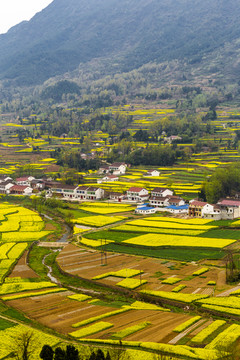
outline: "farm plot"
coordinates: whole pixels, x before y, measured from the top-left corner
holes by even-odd
[[[42,324],[54,329],[59,332],[65,334],[71,333],[75,330],[72,325],[83,321],[88,322],[92,318],[97,319],[91,323],[94,324],[99,321],[106,321],[114,325],[108,330],[97,333],[98,338],[111,338],[111,334],[120,331],[124,328],[147,321],[152,325],[138,333],[131,334],[126,338],[137,340],[141,335],[141,340],[146,341],[152,340],[156,341],[160,341],[172,331],[175,326],[187,320],[190,316],[183,314],[174,314],[170,312],[166,312],[144,309],[138,310],[134,308],[127,311],[122,308],[123,312],[120,311],[114,315],[115,310],[110,307],[98,305],[87,300],[81,302],[68,298],[74,293],[69,292],[64,293],[43,295],[7,301],[7,304],[25,312],[29,317],[38,321]],[[104,317],[107,313],[113,313],[113,316]],[[94,338],[96,335],[90,335],[89,338]],[[103,320],[96,320],[101,316]],[[85,328],[82,325],[80,329]],[[90,326],[86,324],[85,326]]]
[[[72,222],[79,224],[85,225],[87,226],[100,227],[117,222],[118,222],[124,219],[124,217],[117,216],[113,217],[107,216],[97,215],[99,216],[92,216],[75,219],[72,220]]]
[[[185,247],[192,247],[213,248],[217,248],[221,249],[235,242],[234,240],[223,239],[203,238],[199,238],[191,236],[181,236],[169,235],[155,234],[151,234],[151,236],[147,235],[142,235],[138,237],[132,238],[134,239],[125,240],[124,243],[129,243],[135,245],[145,246],[158,247],[164,246]]]
[[[98,203],[90,202],[88,203],[82,203],[80,207],[78,207],[82,210],[94,213],[101,214],[110,214],[127,212],[135,210],[133,209],[135,208],[129,205],[108,203],[104,203],[96,202]]]
[[[105,249],[112,251],[140,255],[144,255],[163,258],[170,258],[178,260],[193,260],[197,261],[203,259],[218,259],[224,256],[226,247],[230,245],[235,246],[234,244],[239,237],[238,230],[228,228],[222,229],[218,228],[224,224],[220,223],[215,223],[209,220],[203,219],[182,219],[170,217],[154,216],[146,218],[130,221],[120,225],[111,227],[108,231],[101,231],[87,234],[82,240],[85,245],[92,247],[99,247],[106,243]],[[92,242],[89,240],[99,240]]]
[[[208,285],[208,281],[214,281],[222,286],[222,270],[217,267],[212,266],[208,268],[209,270],[202,275],[198,276],[192,276],[197,271],[203,272],[204,267],[200,264],[176,262],[144,257],[139,257],[118,253],[106,253],[106,256],[97,251],[82,249],[73,245],[67,245],[61,252],[57,258],[58,263],[63,270],[72,274],[88,279],[95,279],[95,281],[108,285],[115,286],[122,280],[131,276],[131,269],[135,271],[132,279],[137,280],[136,284],[140,284],[141,279],[141,286],[138,290],[146,289],[151,290],[173,291],[176,287],[176,284],[182,287],[177,291],[184,293],[212,294],[214,288]],[[229,289],[232,287],[224,285]]]
[[[7,203],[1,203],[0,206],[0,273],[0,283],[9,274],[14,265],[28,247],[30,242],[40,239],[53,232],[44,230],[45,224],[41,217],[34,211],[18,206],[11,205]]]

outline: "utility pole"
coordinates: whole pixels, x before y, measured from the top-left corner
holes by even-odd
[[[105,255],[105,265],[107,265],[107,258],[106,245],[106,237],[105,240],[105,244],[104,249],[105,253],[104,251]]]

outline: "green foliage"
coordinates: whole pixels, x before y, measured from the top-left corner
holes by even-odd
[[[229,166],[225,168],[221,168],[217,169],[211,177],[209,181],[204,183],[202,190],[202,193],[209,203],[216,203],[220,198],[229,196],[233,196],[240,191],[240,162],[229,165]]]
[[[111,251],[136,255],[146,256],[159,258],[166,259],[170,259],[182,261],[198,261],[204,259],[220,259],[224,257],[226,251],[220,250],[221,251],[216,250],[200,249],[194,250],[196,249],[188,249],[184,248],[184,249],[179,248],[169,249],[150,249],[146,247],[144,248],[140,248],[128,245],[127,246],[120,244],[115,243],[111,243],[106,245],[105,249],[108,251]]]
[[[52,99],[56,102],[61,102],[62,100],[63,94],[69,94],[74,93],[79,94],[80,92],[80,87],[75,83],[67,80],[63,80],[56,83],[56,84],[52,86],[48,86],[41,94],[41,96],[43,99],[47,99],[51,98]]]

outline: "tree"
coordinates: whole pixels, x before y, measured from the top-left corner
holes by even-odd
[[[38,347],[38,342],[35,335],[34,335],[33,331],[27,330],[17,335],[17,337],[13,337],[12,340],[10,348],[12,355],[12,357],[18,360],[31,360]]]
[[[40,353],[40,358],[44,360],[52,360],[53,358],[54,352],[51,346],[49,345],[44,345]]]
[[[67,345],[66,352],[66,360],[79,360],[79,351],[72,345]]]
[[[55,350],[54,360],[66,360],[66,354],[65,350],[59,347],[58,346]]]

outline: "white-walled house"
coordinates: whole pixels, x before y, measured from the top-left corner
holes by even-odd
[[[119,178],[118,176],[109,174],[110,175],[107,175],[102,178],[97,180],[98,183],[107,182],[111,182],[120,180],[119,179]]]
[[[149,170],[145,176],[150,177],[150,176],[155,177],[159,177],[160,173],[160,171],[156,170]]]
[[[155,213],[157,211],[156,208],[150,207],[146,204],[141,205],[137,206],[136,210],[135,208],[135,213],[138,214],[146,215],[149,214]]]
[[[114,175],[118,175],[125,174],[127,168],[127,164],[126,164],[122,162],[116,162],[114,163],[110,165],[109,164],[109,169]]]
[[[96,187],[88,187],[88,189],[86,191],[86,199],[91,200],[98,200],[104,198],[104,190],[100,188]]]
[[[154,207],[159,208],[170,206],[181,206],[185,205],[185,201],[181,197],[169,195],[164,197],[158,196],[151,196],[149,200],[149,204]]]
[[[148,195],[148,190],[145,189],[140,187],[132,187],[127,190],[127,199],[128,201],[137,202],[141,202],[147,200],[148,200],[149,194]]]
[[[85,200],[87,197],[87,192],[88,186],[78,186],[75,190],[75,198],[78,200]]]
[[[166,211],[168,211],[174,214],[187,214],[188,212],[189,205],[187,204],[179,206],[171,205],[167,207],[166,206]]]
[[[103,198],[104,196],[104,190],[98,187],[81,186],[77,186],[67,185],[59,183],[57,183],[52,185],[50,190],[49,191],[50,197],[53,193],[58,194],[67,200],[98,200]]]
[[[160,208],[166,206],[165,203],[165,202],[167,198],[167,197],[151,196],[149,200],[150,207],[151,206],[156,208]]]
[[[17,185],[13,185],[10,189],[10,191],[9,189],[11,195],[32,195],[32,191],[33,189],[31,187],[27,186]]]
[[[121,202],[123,200],[124,196],[124,194],[119,192],[109,192],[108,195],[109,199],[117,202]]]
[[[173,195],[173,191],[167,188],[159,187],[155,187],[151,192],[151,197],[165,197],[169,195],[171,196]]]
[[[13,181],[13,179],[7,175],[1,175],[0,178],[0,183],[2,183],[8,181]]]
[[[31,176],[26,176],[24,177],[20,177],[16,179],[16,184],[18,185],[25,186],[29,186],[30,188],[31,184],[31,181],[35,179],[35,177]]]
[[[226,199],[222,199],[216,204],[221,207],[220,208],[222,213],[222,219],[234,219],[238,217],[240,217],[240,200]]]
[[[202,217],[208,219],[217,220],[221,220],[222,218],[222,213],[221,208],[220,206],[215,204],[210,204],[208,203],[204,205],[202,209]]]
[[[0,184],[0,193],[3,194],[8,194],[10,193],[10,189],[13,185],[14,186],[13,182],[9,180],[8,181],[2,182]]]
[[[185,205],[185,200],[178,196],[167,196],[166,200],[167,204],[167,206],[181,206]]]

